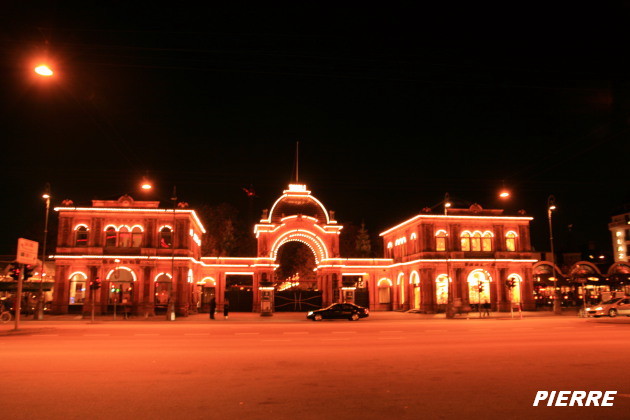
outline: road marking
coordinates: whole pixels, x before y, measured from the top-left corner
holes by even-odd
[[[261,333],[257,332],[239,332],[235,333],[235,335],[258,335]]]
[[[355,334],[358,332],[354,331],[332,331],[332,334]]]
[[[404,333],[404,331],[379,331],[379,333]]]
[[[405,337],[378,337],[379,340],[389,340],[402,339]]]
[[[320,341],[349,341],[349,338],[324,338]]]
[[[84,334],[84,336],[109,336],[112,334]]]
[[[449,330],[439,329],[434,329],[430,330],[423,330],[423,332],[446,332]]]
[[[311,334],[308,332],[283,332],[283,334],[292,335],[300,335]]]
[[[288,342],[292,340],[287,339],[264,339],[260,341],[267,342]]]

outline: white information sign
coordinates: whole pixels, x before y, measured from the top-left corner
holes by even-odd
[[[38,242],[22,238],[18,238],[18,244],[16,262],[23,264],[36,264],[38,261],[37,255],[38,253]]]

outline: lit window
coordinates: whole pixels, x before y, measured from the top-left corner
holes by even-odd
[[[471,242],[470,237],[471,239],[471,234],[468,232],[463,232],[461,235],[461,250],[464,251],[470,251],[471,249]]]
[[[115,228],[110,226],[106,229],[105,234],[105,246],[108,247],[115,247],[116,245],[117,237],[117,233]]]
[[[492,241],[493,237],[492,233],[488,231],[489,232],[484,232],[483,236],[481,240],[482,251],[487,252],[493,251],[492,250]]]
[[[474,251],[481,251],[481,233],[479,232],[474,232],[471,239],[471,250]]]
[[[131,236],[132,247],[141,247],[142,245],[142,239],[143,233],[140,227],[135,225],[132,229]]]
[[[507,251],[512,251],[510,252],[516,251],[516,238],[517,236],[515,232],[511,231],[506,234],[506,247]]]
[[[131,232],[130,232],[128,227],[124,226],[123,226],[119,229],[118,236],[118,246],[121,247],[130,247],[131,245]]]
[[[436,279],[436,304],[446,304],[448,301],[448,276],[445,274],[440,274]]]
[[[446,245],[447,235],[446,231],[442,230],[439,230],[441,231],[436,232],[435,238],[436,244],[436,251],[445,251],[446,249]]]
[[[84,273],[78,272],[71,275],[69,283],[69,304],[72,305],[79,304],[83,304],[85,300],[86,294],[86,290],[87,278]]]
[[[170,228],[168,227],[163,227],[160,231],[160,237],[159,241],[160,245],[160,248],[171,248],[172,246],[172,232]]]
[[[85,226],[78,226],[75,232],[75,246],[79,247],[80,246],[82,247],[87,246],[88,242],[88,228]]]

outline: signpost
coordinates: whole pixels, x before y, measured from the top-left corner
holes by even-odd
[[[16,259],[16,262],[20,265],[33,265],[37,264],[38,246],[37,242],[22,238],[18,238],[18,243]],[[23,287],[24,270],[22,266],[21,267],[19,273],[16,296],[15,299],[15,325],[14,330],[18,330],[21,310],[22,291]]]

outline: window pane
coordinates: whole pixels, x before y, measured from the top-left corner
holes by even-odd
[[[108,247],[114,247],[116,246],[117,234],[116,230],[112,227],[111,227],[106,230],[106,241],[105,246]]]
[[[77,229],[76,233],[76,237],[75,246],[87,246],[88,234],[87,228],[82,226]]]
[[[172,239],[171,230],[168,228],[163,228],[160,232],[160,247],[163,248],[170,248],[172,244]]]
[[[141,247],[142,245],[143,232],[138,228],[134,228],[133,232],[132,233],[132,247]]]
[[[390,303],[390,288],[388,287],[379,287],[379,303],[384,304]]]

